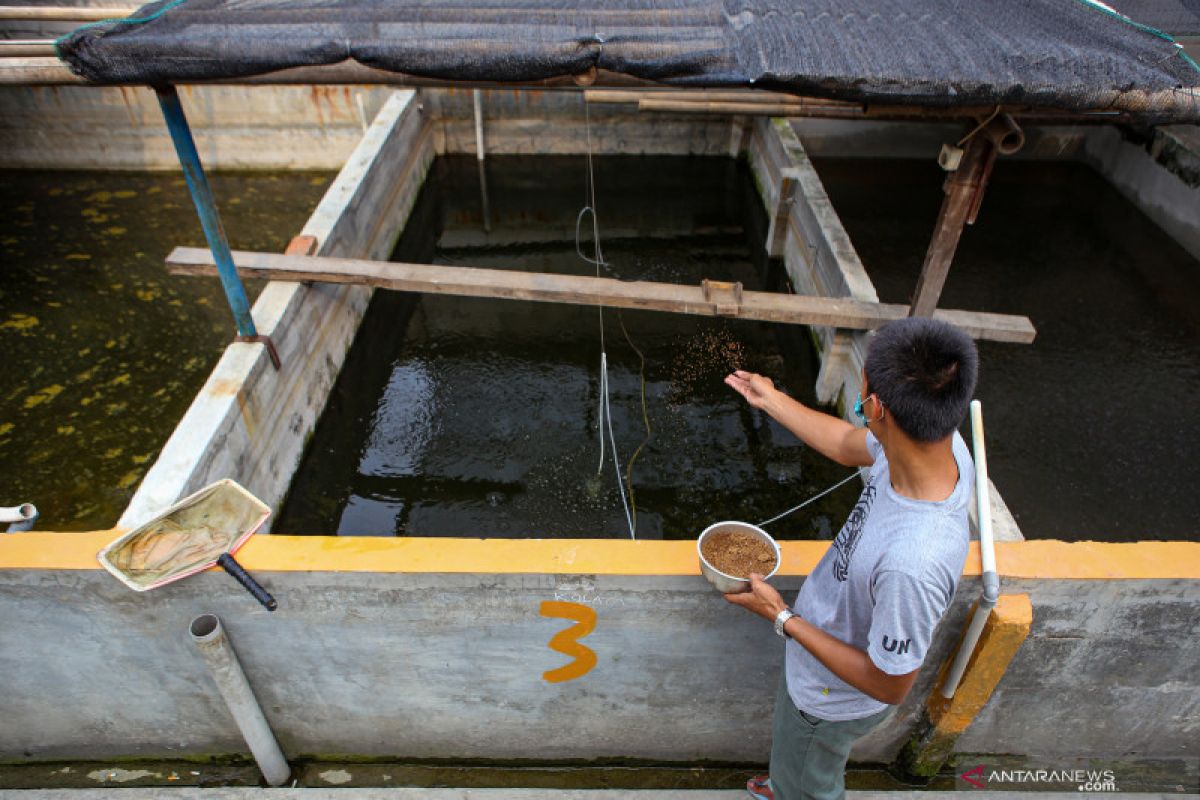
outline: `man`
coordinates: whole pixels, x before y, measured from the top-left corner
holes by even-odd
[[[854,408],[865,428],[808,408],[776,390],[770,379],[740,370],[727,377],[726,383],[817,451],[843,465],[870,467],[869,480],[841,531],[803,585],[791,610],[776,590],[755,574],[745,592],[727,595],[725,599],[775,623],[777,633],[786,638],[784,674],[776,700],[769,777],[751,779],[746,787],[753,797],[780,800],[844,797],[844,769],[854,741],[878,725],[909,691],[926,654],[933,631],[952,598],[965,561],[969,539],[967,509],[974,482],[972,458],[957,429],[965,417],[976,383],[978,356],[972,339],[952,326],[926,318],[909,318],[886,324],[873,335],[865,362],[862,391]]]

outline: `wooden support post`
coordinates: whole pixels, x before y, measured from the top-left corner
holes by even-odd
[[[932,316],[945,283],[964,225],[973,222],[978,210],[995,155],[995,149],[987,136],[975,135],[970,139],[957,169],[947,175],[943,187],[945,195],[910,305],[910,316]]]
[[[795,169],[785,168],[781,171],[780,188],[766,238],[766,248],[769,258],[780,258],[784,256],[786,238],[795,192],[799,184],[799,174]]]

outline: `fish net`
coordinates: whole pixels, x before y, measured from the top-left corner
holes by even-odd
[[[214,564],[220,555],[236,549],[242,539],[260,526],[270,511],[266,506],[232,481],[221,481],[187,498],[163,514],[122,537],[101,553],[101,562],[132,588],[144,590],[181,578]]]

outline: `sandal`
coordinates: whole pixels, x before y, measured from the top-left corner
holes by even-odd
[[[757,800],[774,800],[774,795],[769,776],[764,775],[749,779],[746,785],[746,789],[749,795]]]

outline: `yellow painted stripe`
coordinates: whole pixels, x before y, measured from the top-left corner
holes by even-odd
[[[693,575],[699,573],[694,541],[634,541],[621,540],[416,538],[394,537],[338,537],[261,535],[253,536],[236,556],[247,569],[269,571],[603,574],[626,575]],[[996,544],[998,566],[1001,576],[1050,579],[1200,579],[1200,542],[1145,542],[1122,544],[1044,540]],[[100,569],[95,554],[122,533],[118,529],[80,533],[36,532],[0,535],[0,569]],[[828,541],[781,542],[784,559],[781,575],[808,575],[828,547]],[[977,544],[972,543],[964,575],[980,574]]]

